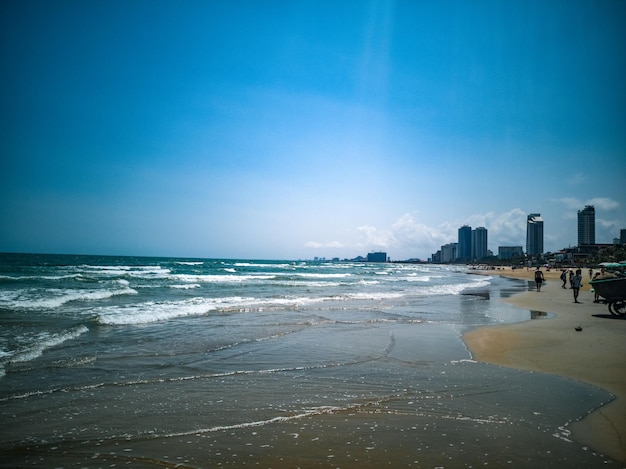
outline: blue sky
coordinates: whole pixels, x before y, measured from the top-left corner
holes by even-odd
[[[596,242],[611,242],[626,225],[626,4],[617,0],[585,1],[225,1],[7,1],[0,3],[0,57],[3,63],[0,95],[0,251],[288,259],[351,257],[385,249],[392,258],[427,257],[443,244],[455,241],[461,224],[488,228],[490,250],[502,245],[525,245],[526,214],[540,212],[545,221],[545,249],[553,251],[577,243],[576,212],[590,202],[596,206]]]

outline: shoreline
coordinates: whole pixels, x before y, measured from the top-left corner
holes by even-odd
[[[517,294],[503,301],[523,309],[553,313],[554,317],[544,320],[483,327],[472,330],[463,335],[463,339],[475,360],[513,368],[554,374],[570,378],[605,389],[614,395],[615,399],[568,426],[571,431],[571,438],[584,446],[588,446],[622,463],[626,463],[626,320],[610,314],[605,303],[593,303],[593,294],[590,290],[588,273],[583,270],[583,284],[579,298],[580,304],[574,304],[572,291],[568,288],[562,289],[559,270],[548,272],[543,271],[546,280],[540,292],[530,291]],[[480,275],[498,275],[511,278],[534,281],[533,270],[501,268],[497,270],[469,272]]]

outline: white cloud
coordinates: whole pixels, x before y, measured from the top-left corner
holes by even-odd
[[[357,230],[362,238],[362,242],[359,245],[367,248],[388,249],[397,245],[394,235],[389,231],[380,231],[375,227],[367,225],[358,226]]]
[[[333,248],[343,248],[344,246],[341,242],[337,241],[332,241],[328,243],[327,242],[326,247]]]
[[[585,201],[579,199],[568,197],[563,198],[554,199],[554,200],[563,204],[569,209],[575,210],[579,210],[583,209],[587,205],[592,205],[597,208],[601,210],[615,210],[620,206],[619,202],[609,198],[605,197],[597,197],[589,199]]]
[[[400,246],[405,247],[412,247],[420,249],[427,247],[431,248],[454,241],[454,230],[447,222],[441,225],[437,228],[428,226],[424,224],[416,222],[412,214],[407,213],[400,217],[392,226],[392,231]]]
[[[369,225],[358,226],[357,230],[361,239],[357,246],[361,250],[385,250],[397,258],[420,257],[425,257],[439,250],[443,244],[458,242],[458,228],[466,224],[475,228],[482,225],[489,230],[489,247],[496,252],[498,246],[507,245],[525,245],[526,227],[526,220],[527,214],[518,207],[509,211],[497,214],[493,212],[472,215],[466,219],[453,222],[445,222],[437,226],[431,226],[418,222],[416,213],[406,213],[396,220],[389,229],[382,229]]]
[[[446,222],[437,227],[432,227],[416,221],[413,214],[407,213],[399,218],[388,230],[381,230],[371,225],[364,225],[357,228],[362,241],[357,245],[360,249],[393,251],[393,255],[397,258],[422,257],[437,251],[441,245],[456,241],[456,229]]]
[[[588,200],[590,201],[585,202],[585,205],[592,205],[600,209],[609,211],[617,209],[621,205],[617,201],[604,197],[595,198]]]
[[[578,199],[569,197],[566,197],[562,198],[552,199],[556,202],[563,204],[566,208],[574,210],[575,209],[579,209],[583,208],[583,202]]]
[[[343,248],[344,246],[341,242],[337,241],[333,241],[325,243],[322,243],[314,241],[310,241],[304,244],[305,247],[314,249],[331,248]]]
[[[496,253],[498,246],[525,246],[527,213],[518,208],[517,208],[498,214],[492,211],[484,214],[475,214],[465,219],[463,223],[458,225],[466,224],[474,228],[482,226],[488,229],[488,240],[489,248]]]

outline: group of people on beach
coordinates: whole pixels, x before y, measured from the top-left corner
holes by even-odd
[[[582,273],[581,269],[578,269],[574,272],[570,270],[569,275],[570,288],[572,289],[574,298],[574,303],[580,303],[578,300],[579,293],[582,283]],[[541,286],[545,279],[543,273],[538,266],[535,272],[535,280],[537,292],[541,292]],[[566,288],[567,276],[567,271],[563,270],[561,274],[560,278],[563,282],[562,288]]]

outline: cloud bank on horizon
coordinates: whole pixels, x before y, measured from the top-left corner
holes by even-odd
[[[348,246],[339,241],[324,243],[312,241],[306,243],[306,247],[325,253],[317,257],[335,257],[346,250],[363,252],[379,250],[383,251],[408,253],[416,251],[434,253],[443,245],[458,242],[458,228],[464,225],[488,228],[489,248],[497,255],[497,246],[521,246],[525,252],[527,212],[515,208],[506,212],[498,213],[490,212],[483,214],[475,214],[451,223],[447,221],[437,226],[426,226],[415,221],[419,214],[405,213],[387,229],[380,230],[373,226],[364,225],[356,228],[360,237],[354,246]],[[570,244],[563,244],[563,237],[558,236],[562,229],[553,229],[548,225],[544,241],[549,245],[561,247],[551,249],[552,252],[563,248],[577,245],[577,211],[587,205],[593,205],[596,209],[596,237],[605,241],[596,242],[612,243],[613,238],[618,238],[624,223],[609,217],[620,208],[620,202],[607,198],[596,198],[584,201],[573,198],[561,198],[554,201],[563,205],[562,217],[556,222],[570,225]],[[412,256],[403,256],[396,259],[408,259]]]
[[[8,0],[0,6],[1,54],[4,86],[0,88],[0,251],[290,259],[321,257],[349,258],[384,249],[394,259],[427,258],[443,244],[456,241],[459,226],[487,227],[491,251],[505,245],[525,245],[527,214],[540,212],[545,221],[545,250],[554,251],[577,243],[576,213],[586,205],[596,206],[596,241],[609,244],[626,225],[626,2],[490,2],[351,1],[189,2],[57,2]]]

